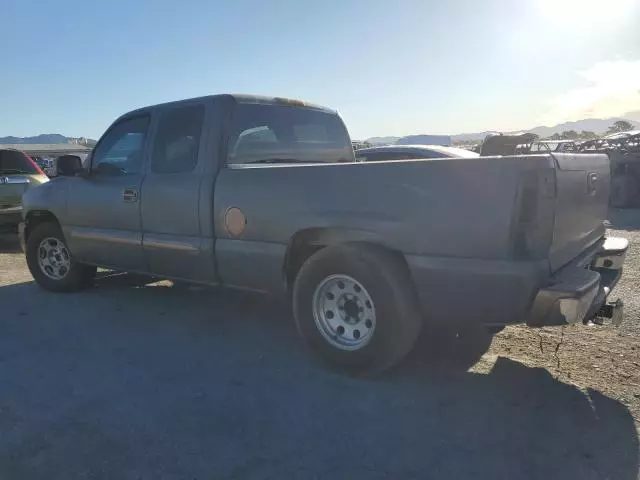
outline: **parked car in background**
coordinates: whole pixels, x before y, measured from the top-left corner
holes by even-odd
[[[22,195],[28,189],[39,185],[48,181],[48,178],[33,160],[21,151],[9,149],[0,149],[0,232],[18,232],[18,226],[22,220]]]
[[[640,204],[640,130],[634,130],[604,137],[606,144],[606,152],[611,160],[612,178],[612,187],[611,202],[612,206],[621,208],[636,207]]]
[[[585,322],[603,315],[621,321],[621,304],[607,304],[607,298],[620,278],[628,244],[624,238],[606,238],[604,223],[608,213],[609,165],[606,154],[562,154],[480,157],[466,150],[425,146],[401,147],[399,157],[434,158],[456,154],[459,158],[357,163],[347,129],[335,111],[293,100],[237,95],[218,95],[147,107],[122,115],[97,142],[86,170],[79,157],[69,155],[58,158],[60,178],[25,193],[21,238],[29,269],[38,285],[53,292],[77,291],[91,286],[98,266],[189,282],[234,287],[290,297],[298,331],[311,350],[326,364],[354,374],[376,373],[399,362],[412,349],[422,328],[483,326],[492,328],[524,322],[535,327]]]
[[[49,177],[55,177],[57,174],[57,170],[55,162],[53,158],[40,156],[33,156],[31,157],[45,174]]]
[[[460,148],[435,145],[394,145],[390,146],[386,146],[366,148],[356,150],[356,159],[361,162],[368,162],[392,160],[421,159],[438,158],[475,158],[480,157],[478,153],[465,149]]]

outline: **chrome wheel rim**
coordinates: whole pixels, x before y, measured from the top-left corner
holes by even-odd
[[[336,274],[325,278],[316,288],[312,299],[314,320],[319,331],[326,340],[333,346],[340,349],[351,351],[361,349],[370,342],[376,328],[376,312],[374,303],[370,295],[361,283],[346,275]]]
[[[57,281],[65,278],[68,274],[71,268],[71,256],[67,248],[63,242],[56,238],[52,237],[47,237],[41,241],[38,247],[38,263],[41,271],[49,278]]]

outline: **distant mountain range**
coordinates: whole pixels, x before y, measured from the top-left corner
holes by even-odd
[[[0,137],[0,144],[39,144],[37,145],[46,144],[79,144],[91,146],[95,145],[96,141],[95,140],[82,137],[77,138],[73,137],[67,137],[60,134],[40,134],[40,135],[28,137],[16,137],[14,136]]]
[[[62,135],[58,134],[42,134],[37,136],[27,137],[16,137],[14,136],[0,137],[0,144],[64,144],[69,143],[68,138]]]
[[[603,119],[587,119],[563,123],[553,126],[540,126],[527,130],[516,132],[502,132],[506,133],[520,133],[527,132],[534,133],[543,139],[557,133],[573,130],[578,132],[589,131],[602,135],[616,120],[626,120],[633,124],[635,128],[640,129],[640,111],[627,112],[623,117],[618,117]],[[12,136],[0,137],[0,144],[79,144],[91,146],[95,145],[96,141],[92,139],[68,137],[58,134],[42,134],[31,137],[18,137]],[[421,136],[427,138],[433,136],[424,134],[425,135],[414,135],[403,137],[392,136],[374,137],[369,138],[364,141],[373,144],[388,144],[414,142],[418,142]],[[497,133],[496,131],[484,131],[478,132],[451,135],[453,143],[466,142],[474,142],[483,140],[488,134]]]
[[[590,131],[599,134],[606,132],[609,127],[616,121],[621,120],[626,120],[633,124],[636,128],[640,129],[640,111],[629,112],[622,117],[617,117],[605,119],[587,119],[576,121],[563,123],[553,126],[540,126],[527,130],[515,132],[502,132],[505,133],[513,133],[528,132],[533,133],[542,138],[546,138],[556,133],[573,130],[578,132],[585,131]],[[496,131],[484,131],[482,132],[464,133],[451,136],[453,142],[471,142],[483,140],[488,134],[497,133]],[[408,137],[385,136],[386,137],[374,137],[364,140],[372,144],[384,144],[403,143]],[[421,136],[417,135],[415,137],[419,138]]]

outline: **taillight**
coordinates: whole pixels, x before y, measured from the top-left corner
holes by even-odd
[[[529,260],[541,258],[545,253],[550,244],[553,232],[555,191],[555,173],[553,169],[539,169],[522,173],[518,187],[515,206],[516,212],[513,227],[512,242],[513,254],[516,259]]]
[[[36,169],[37,173],[41,174],[46,176],[45,172],[41,169],[37,163],[29,156],[28,155],[23,153],[24,156],[27,161]]]

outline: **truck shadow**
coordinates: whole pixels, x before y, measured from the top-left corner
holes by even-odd
[[[518,479],[525,478],[636,479],[638,475],[638,437],[632,416],[624,405],[593,390],[583,391],[557,380],[545,369],[533,368],[500,356],[487,374],[469,373],[464,370],[487,349],[490,337],[477,342],[423,334],[415,351],[401,368],[377,380],[358,380],[325,371],[312,361],[298,340],[288,308],[251,294],[203,288],[174,288],[148,284],[149,278],[124,275],[103,275],[94,289],[75,295],[51,295],[28,283],[0,287],[0,332],[0,376],[3,380],[0,425],[12,425],[10,436],[0,432],[0,478],[72,478],[81,474],[106,478],[161,477],[169,472],[177,478],[444,478]]]
[[[640,230],[640,209],[623,209],[611,208],[609,211],[609,220],[610,228],[622,230]]]
[[[18,253],[22,252],[19,241],[16,234],[10,234],[0,233],[0,253]]]

